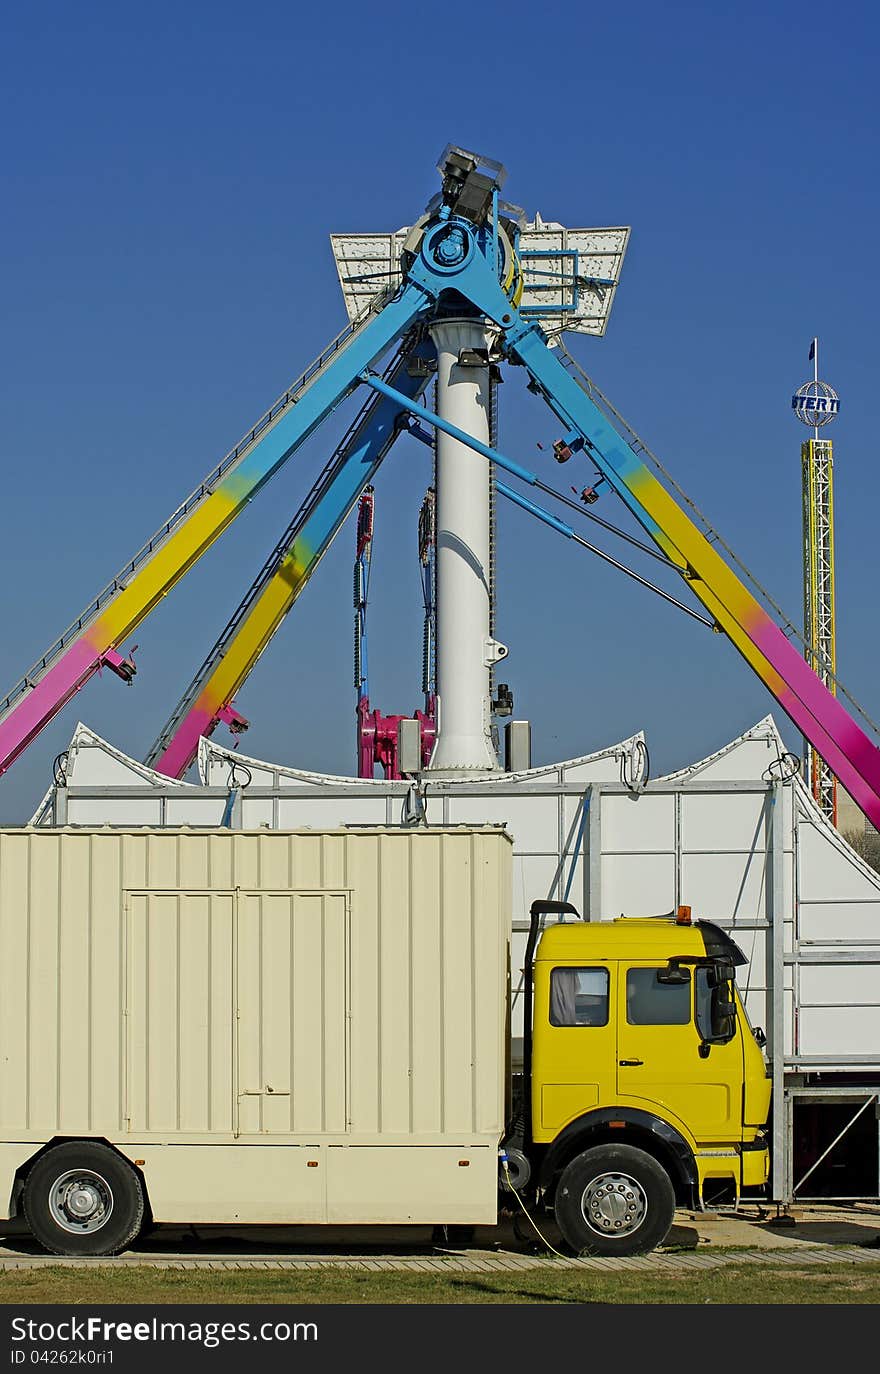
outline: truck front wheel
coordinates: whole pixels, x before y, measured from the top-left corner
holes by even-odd
[[[562,1173],[555,1195],[555,1216],[563,1237],[577,1254],[622,1256],[646,1253],[662,1243],[671,1227],[675,1208],[674,1190],[669,1176],[653,1156],[635,1147],[626,1145],[600,1145],[584,1151],[570,1162]]]
[[[125,1249],[141,1231],[144,1215],[144,1196],[139,1176],[126,1161],[107,1146],[95,1141],[72,1141],[55,1146],[38,1159],[27,1176],[23,1197],[23,1211],[33,1236],[49,1252],[69,1256],[108,1256]]]

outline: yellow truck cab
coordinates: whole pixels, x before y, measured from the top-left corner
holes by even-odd
[[[691,921],[689,908],[680,908],[676,916],[557,923],[540,932],[546,913],[577,912],[566,903],[535,902],[527,951],[524,1079],[530,1107],[520,1116],[521,1132],[509,1141],[520,1192],[527,1171],[535,1200],[552,1207],[564,1238],[577,1253],[638,1254],[662,1244],[677,1208],[738,1201],[743,1189],[762,1186],[768,1178],[769,1158],[765,1129],[772,1086],[762,1051],[763,1035],[752,1030],[734,982],[735,968],[747,960],[728,934],[710,921]]]

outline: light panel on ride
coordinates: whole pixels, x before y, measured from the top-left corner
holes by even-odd
[[[551,342],[565,330],[602,336],[606,331],[629,239],[630,227],[592,228],[568,228],[555,221],[545,222],[539,214],[529,222],[520,208],[498,200],[496,193],[489,216],[498,215],[499,277],[503,282],[514,268],[520,275],[519,313],[539,320]],[[331,244],[348,319],[356,319],[377,296],[394,293],[402,283],[408,254],[417,252],[426,224],[435,217],[440,196],[430,202],[425,213],[414,225],[389,233],[330,234]],[[442,175],[452,153],[493,174],[496,187],[504,183],[504,169],[474,154],[449,146],[437,166]],[[490,180],[477,174],[470,181]],[[512,251],[517,265],[509,261]]]

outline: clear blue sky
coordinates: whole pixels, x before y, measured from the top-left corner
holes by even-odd
[[[0,437],[3,484],[1,689],[6,690],[345,321],[327,237],[331,231],[393,229],[413,221],[437,186],[434,162],[449,140],[506,163],[509,199],[571,225],[632,225],[631,243],[607,338],[573,340],[572,351],[799,625],[801,617],[800,440],[807,434],[788,409],[791,392],[810,375],[808,344],[818,334],[823,374],[843,398],[835,438],[840,677],[876,718],[880,708],[873,558],[877,540],[876,374],[878,197],[877,5],[866,3],[629,4],[622,7],[509,3],[464,6],[233,4],[70,5],[6,6],[0,31],[2,311],[0,315]],[[655,772],[681,766],[719,746],[775,706],[730,645],[519,513],[503,508],[499,533],[498,635],[511,647],[505,669],[519,716],[532,719],[534,763],[583,753],[645,727]],[[137,634],[139,674],[129,690],[111,675],[93,681],[0,781],[0,822],[21,823],[31,812],[78,717],[135,757],[142,756],[326,456],[331,429],[294,459]],[[252,721],[246,752],[329,772],[355,769],[351,652],[353,531],[347,526],[237,701]],[[420,706],[421,601],[416,558],[416,511],[429,478],[427,449],[402,440],[379,473],[370,638],[372,700],[389,713]],[[513,375],[502,391],[501,448],[564,486],[570,477],[535,448],[558,434],[553,418]],[[596,511],[615,520],[623,509],[608,495]],[[776,710],[792,746],[800,740]]]

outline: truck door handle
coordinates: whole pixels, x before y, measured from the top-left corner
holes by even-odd
[[[640,1066],[644,1064],[644,1061],[640,1059],[621,1059],[619,1062],[620,1066]]]

